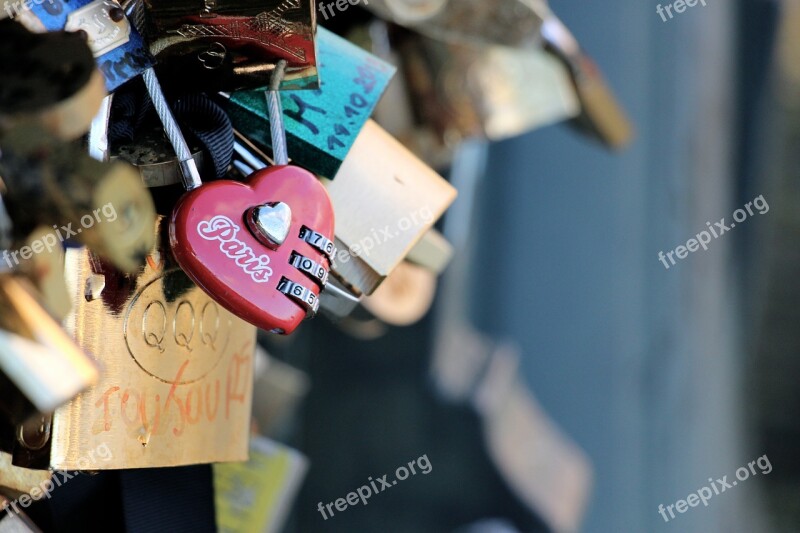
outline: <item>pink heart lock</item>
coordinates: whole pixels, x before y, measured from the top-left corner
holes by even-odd
[[[308,316],[315,314],[319,305],[319,295],[326,283],[335,253],[333,207],[325,187],[309,172],[296,166],[274,166],[254,173],[246,183],[229,180],[210,182],[186,193],[175,206],[170,223],[170,243],[177,262],[191,279],[221,305],[244,320],[268,331],[289,334]]]

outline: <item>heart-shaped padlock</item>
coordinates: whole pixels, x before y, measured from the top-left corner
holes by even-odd
[[[286,334],[291,333],[307,315],[316,313],[319,294],[326,282],[333,256],[334,213],[332,204],[324,187],[311,173],[295,166],[277,166],[258,171],[245,183],[229,180],[212,182],[190,191],[183,196],[174,209],[170,227],[170,241],[175,258],[189,277],[228,310],[260,328]]]
[[[254,172],[245,183],[227,179],[202,185],[195,162],[166,101],[154,71],[150,68],[143,73],[143,80],[170,141],[179,157],[185,186],[189,191],[176,203],[170,222],[169,237],[174,257],[187,275],[211,297],[232,313],[260,328],[288,335],[307,317],[315,315],[319,307],[319,294],[326,284],[336,251],[333,243],[334,229],[334,213],[332,203],[324,186],[309,171],[289,165],[277,89],[286,61],[281,61],[267,93],[275,123],[272,127],[275,144],[283,147],[275,151],[278,165]]]

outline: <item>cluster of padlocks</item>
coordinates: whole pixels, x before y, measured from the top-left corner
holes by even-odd
[[[316,314],[338,321],[361,305],[392,325],[410,323],[428,308],[425,304],[400,313],[377,289],[410,267],[422,271],[424,280],[433,280],[446,268],[453,250],[434,227],[458,194],[434,169],[448,165],[455,144],[470,137],[501,139],[564,119],[613,149],[630,139],[630,127],[595,67],[543,0],[372,0],[363,4],[372,14],[312,0],[127,0],[43,0],[4,4],[0,22],[0,198],[0,452],[0,492],[15,497],[54,471],[134,469],[247,460],[257,329],[286,336]],[[320,16],[337,23],[337,34],[316,24]]]

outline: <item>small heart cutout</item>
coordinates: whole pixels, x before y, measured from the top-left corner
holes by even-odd
[[[289,334],[306,318],[306,309],[277,288],[283,279],[305,286],[318,299],[320,288],[309,273],[291,265],[293,251],[330,270],[330,261],[322,252],[301,238],[303,228],[309,228],[331,239],[334,235],[334,215],[332,203],[324,187],[313,174],[295,166],[280,166],[258,171],[245,183],[228,180],[211,182],[186,193],[174,208],[170,224],[170,243],[176,260],[189,277],[215,300],[232,313],[262,329]],[[283,242],[273,250],[263,240]]]
[[[246,217],[248,225],[256,238],[265,245],[274,250],[284,243],[288,235],[292,219],[292,212],[290,207],[284,202],[273,202],[273,203],[261,205],[250,209]]]

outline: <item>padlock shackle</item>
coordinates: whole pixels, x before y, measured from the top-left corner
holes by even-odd
[[[178,157],[183,178],[184,187],[188,190],[192,190],[201,186],[202,182],[198,168],[190,149],[167,102],[153,68],[148,68],[143,73],[143,79],[155,109],[162,123],[164,130]]]
[[[270,120],[270,126],[273,150],[273,157],[276,165],[288,165],[289,162],[285,127],[283,119],[283,113],[279,90],[280,84],[283,80],[287,64],[286,60],[280,60],[277,64],[271,76],[269,88],[266,92],[267,103]]]

